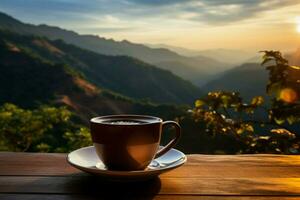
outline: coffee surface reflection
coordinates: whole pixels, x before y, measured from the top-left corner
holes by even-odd
[[[106,123],[118,125],[133,125],[145,123],[146,122],[136,121],[123,121],[125,120],[121,121],[119,120],[117,121],[107,121]]]

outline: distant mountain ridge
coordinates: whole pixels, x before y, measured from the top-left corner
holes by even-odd
[[[222,48],[212,49],[199,50],[191,49],[169,45],[163,44],[145,44],[148,46],[154,48],[166,48],[176,52],[176,53],[189,57],[196,57],[198,56],[212,59],[221,63],[228,69],[234,67],[234,66],[242,63],[246,63],[251,58],[256,56],[256,52],[251,51],[247,51],[236,49],[226,49]]]
[[[202,82],[208,80],[211,75],[217,72],[223,72],[224,70],[225,63],[221,63],[211,58],[206,58],[203,56],[201,60],[190,57],[183,56],[164,48],[150,48],[144,45],[132,43],[126,40],[119,42],[110,39],[106,39],[98,36],[90,35],[80,35],[73,31],[66,30],[56,27],[45,25],[32,25],[23,23],[5,14],[0,12],[0,29],[10,30],[22,34],[43,36],[53,40],[61,39],[70,44],[73,44],[82,48],[106,55],[125,55],[134,57],[143,61],[171,71],[175,74],[193,82],[196,83]],[[185,74],[181,72],[185,70]]]
[[[201,88],[204,92],[215,91],[225,90],[226,91],[238,91],[246,100],[250,100],[252,97],[260,95],[262,96],[266,96],[266,92],[265,87],[267,83],[268,79],[268,72],[260,64],[256,63],[245,63],[233,69],[227,71],[222,75],[216,79],[209,82]]]
[[[159,43],[161,44],[152,44],[148,43],[150,44],[144,44],[147,46],[151,48],[164,48],[169,49],[181,55],[189,57],[198,56],[199,54],[199,50],[185,48],[183,47],[176,46],[165,44]]]
[[[108,89],[126,96],[138,99],[147,99],[154,102],[161,103],[168,103],[185,104],[192,103],[201,93],[200,89],[189,82],[181,79],[170,72],[145,63],[133,58],[125,56],[108,56],[99,54],[71,45],[65,43],[61,40],[53,41],[34,36],[23,36],[10,32],[0,31],[1,40],[8,42],[12,45],[34,56],[53,63],[62,63],[70,65],[75,70],[81,73],[90,81],[97,86]]]
[[[204,56],[218,60],[220,62],[225,62],[233,65],[230,66],[239,65],[245,63],[250,59],[253,57],[254,57],[258,54],[255,52],[248,52],[243,50],[233,49],[223,49],[219,48],[221,49],[213,49],[203,50],[199,51],[199,55]]]
[[[223,72],[226,71],[227,65],[220,62],[218,62],[210,58],[208,58],[201,56],[194,56],[196,57],[192,57],[192,59],[188,58],[184,58],[176,60],[163,61],[155,64],[160,67],[167,70],[171,68],[176,71],[179,76],[184,77],[188,80],[192,80],[192,82],[198,86],[201,86],[216,77]],[[202,63],[203,68],[198,68],[198,63]],[[191,73],[191,70],[186,70],[186,68],[193,69],[193,73]],[[224,67],[224,69],[220,69],[220,65]]]
[[[202,87],[201,88],[205,93],[211,91],[222,90],[233,91],[237,91],[241,93],[244,98],[249,99],[255,95],[259,95],[266,96],[266,92],[265,87],[268,81],[268,71],[260,64],[262,59],[258,57],[262,55],[258,55],[248,60],[249,62],[236,67],[232,69],[225,72],[215,79],[209,82]],[[289,65],[293,65],[300,66],[300,48],[292,52],[285,53],[283,57],[289,61]]]
[[[73,31],[63,29],[58,27],[46,25],[45,24],[39,25],[26,24],[21,22],[6,14],[0,12],[0,28],[16,32],[20,34],[31,34],[39,36],[44,36],[52,40],[61,39],[68,43],[76,45],[80,47],[94,51],[101,54],[108,55],[126,55],[135,57],[149,63],[154,60],[159,61],[157,62],[171,59],[175,56],[179,56],[178,54],[167,49],[162,48],[154,49],[149,48],[144,45],[140,44],[135,44],[130,42],[126,40],[119,42],[112,39],[107,39],[94,35],[81,35]]]

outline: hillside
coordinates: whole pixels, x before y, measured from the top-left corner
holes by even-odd
[[[67,105],[75,111],[81,114],[94,115],[99,111],[103,113],[120,112],[130,109],[128,100],[123,100],[120,98],[119,102],[113,99],[109,98],[110,94],[108,91],[103,91],[83,79],[80,75],[75,73],[67,66],[56,64],[52,64],[35,58],[10,43],[8,43],[1,41],[0,48],[0,78],[1,96],[0,103],[10,102],[26,108],[31,108],[41,104],[52,104]],[[93,110],[93,105],[97,104],[97,109]],[[123,101],[123,105],[119,103]]]
[[[60,40],[61,41],[51,41],[44,38],[29,36],[22,36],[8,32],[4,32],[0,32],[1,39],[31,54],[36,57],[41,58],[50,62],[67,64],[81,73],[87,79],[99,87],[111,90],[126,96],[138,99],[147,99],[154,102],[165,103],[173,103],[186,104],[191,103],[201,94],[200,90],[189,82],[182,79],[174,75],[170,71],[163,70],[130,57],[124,56],[108,56],[99,54],[79,48],[73,45],[69,45]]]
[[[265,86],[267,82],[268,78],[268,74],[264,67],[260,66],[260,64],[252,63],[247,63],[226,72],[218,78],[208,83],[201,88],[205,92],[223,90],[232,91],[236,91],[240,92],[242,96],[248,100],[254,96],[260,95],[265,96]]]
[[[25,24],[5,14],[0,12],[0,29],[8,30],[22,34],[44,36],[52,40],[62,39],[67,43],[105,55],[124,55],[134,57],[148,63],[156,65],[164,69],[170,70],[175,74],[185,79],[198,83],[198,80],[207,81],[210,74],[224,71],[225,63],[216,61],[211,58],[207,58],[203,56],[201,60],[196,58],[183,56],[176,53],[165,48],[151,48],[141,44],[137,44],[124,40],[119,42],[111,39],[106,39],[98,36],[90,35],[80,35],[75,32],[48,25],[37,25]],[[210,70],[214,68],[214,72]],[[185,70],[185,74],[181,72]]]
[[[223,64],[212,59],[201,56],[197,56],[192,58],[186,58],[184,57],[180,59],[160,62],[155,64],[160,67],[160,68],[167,69],[167,70],[172,68],[177,74],[178,75],[185,78],[185,79],[190,80],[195,84],[198,86],[201,86],[220,74],[221,72],[225,71],[228,66],[227,64]],[[201,67],[200,69],[198,63],[201,63]],[[190,73],[192,69],[193,73]],[[191,70],[186,70],[189,69]]]
[[[82,76],[67,65],[57,64],[53,64],[37,58],[27,53],[10,43],[6,42],[0,41],[0,91],[1,89],[0,104],[10,102],[25,108],[32,108],[40,104],[65,105],[75,112],[83,122],[87,123],[88,119],[93,116],[109,114],[130,113],[142,113],[155,114],[164,118],[173,117],[182,112],[174,106],[158,105],[143,103],[127,98],[105,89],[100,88],[90,83]]]

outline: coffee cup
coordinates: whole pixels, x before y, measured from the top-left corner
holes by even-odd
[[[178,123],[174,121],[164,121],[157,117],[141,115],[111,115],[107,116],[104,116],[92,118],[90,121],[91,134],[93,143],[97,154],[108,170],[132,171],[145,169],[150,164],[153,159],[161,156],[171,149],[179,140],[181,133],[181,129]],[[168,126],[173,126],[176,131],[175,137],[167,145],[160,149],[160,145],[162,130]]]

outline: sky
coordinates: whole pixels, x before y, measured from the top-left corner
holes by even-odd
[[[279,50],[283,51],[288,50],[294,50],[300,46],[300,0],[0,0],[0,11],[4,12],[24,22],[35,24],[45,24],[58,26],[66,29],[73,30],[81,34],[91,34],[113,39],[118,40],[127,40],[138,43],[165,44],[199,50],[220,48],[231,49],[239,49],[255,51],[269,49]]]

